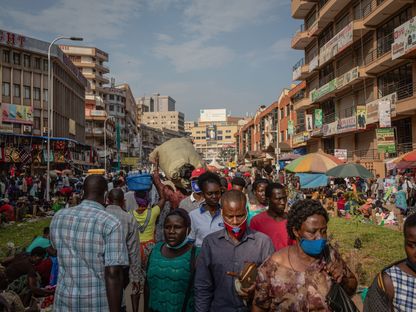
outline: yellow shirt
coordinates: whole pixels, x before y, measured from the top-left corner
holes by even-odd
[[[138,230],[139,234],[140,243],[144,243],[154,239],[155,229],[156,225],[156,221],[161,211],[159,206],[156,205],[151,208],[151,216],[148,224],[143,233],[141,233]],[[148,208],[144,211],[144,212],[140,214],[135,211],[137,210],[133,210],[133,215],[138,223],[139,223],[139,226],[143,225],[146,219]]]

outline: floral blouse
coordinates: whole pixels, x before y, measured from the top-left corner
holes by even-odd
[[[304,272],[298,272],[277,263],[270,256],[262,265],[259,269],[254,302],[257,306],[268,311],[330,311],[326,301],[326,296],[332,284],[331,279],[324,269],[325,261],[322,259],[312,263]],[[337,252],[331,248],[331,261],[341,261],[346,273],[347,268],[346,265]]]

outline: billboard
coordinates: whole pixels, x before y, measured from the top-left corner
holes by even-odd
[[[226,109],[201,109],[200,112],[200,122],[226,122],[227,120],[227,114]]]
[[[2,121],[4,122],[13,123],[28,124],[32,125],[33,124],[33,120],[32,107],[30,106],[17,105],[13,104],[7,104],[3,103],[1,104],[2,116]]]
[[[214,125],[210,125],[206,127],[206,140],[217,140],[217,127]]]
[[[416,48],[416,18],[413,17],[409,20],[398,27],[394,31],[394,41],[392,44],[391,54],[393,60],[398,58],[408,53]]]
[[[383,153],[393,153],[396,151],[395,144],[395,135],[394,128],[378,128],[376,130],[377,144],[378,152]]]

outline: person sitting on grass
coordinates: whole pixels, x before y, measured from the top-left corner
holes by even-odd
[[[367,294],[364,304],[364,312],[411,311],[416,311],[416,294],[415,290],[416,284],[416,214],[411,214],[406,220],[404,224],[404,247],[406,254],[406,258],[395,263],[382,270],[375,278]]]

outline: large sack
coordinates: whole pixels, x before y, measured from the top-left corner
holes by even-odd
[[[155,149],[149,156],[150,161],[154,162],[158,159],[160,168],[164,172],[168,179],[172,181],[177,186],[181,188],[188,188],[190,184],[188,175],[192,171],[192,167],[194,168],[205,167],[205,164],[189,140],[185,138],[174,138],[164,143]]]

